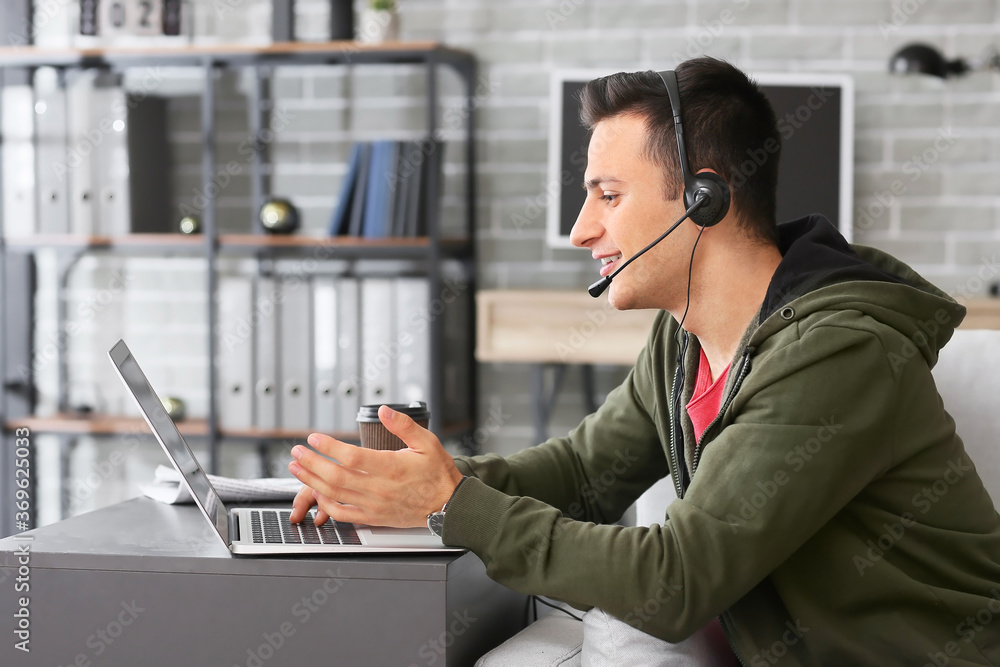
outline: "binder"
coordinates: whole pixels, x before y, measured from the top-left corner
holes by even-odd
[[[253,406],[254,426],[259,429],[272,430],[277,428],[278,420],[278,408],[277,369],[279,301],[274,278],[258,276],[254,299],[255,307],[251,323],[254,327],[254,401]]]
[[[410,182],[408,186],[405,219],[405,226],[402,236],[413,237],[418,236],[421,215],[422,195],[426,181],[425,175],[426,169],[427,155],[423,154],[421,163],[415,167],[409,179]],[[423,142],[414,142],[414,150],[423,150]]]
[[[337,338],[337,317],[338,313],[337,286],[334,277],[318,276],[313,279],[313,334],[314,384],[312,418],[310,427],[320,432],[329,434],[336,430],[336,407],[337,365],[339,348]]]
[[[34,114],[34,92],[30,85],[10,85],[2,88],[0,127],[2,135],[4,235],[12,237],[32,235],[36,230],[36,207],[35,150],[33,142]]]
[[[395,217],[395,211],[400,183],[400,170],[403,151],[403,142],[391,141],[387,149],[387,162],[386,171],[383,175],[384,191],[381,200],[382,211],[380,216],[381,224],[381,238],[393,236]]]
[[[68,142],[67,127],[68,121],[66,91],[55,70],[44,68],[37,71],[35,80],[36,100],[35,106],[37,169],[38,186],[37,191],[38,231],[42,233],[63,234],[69,233],[69,192],[66,159]]]
[[[98,85],[92,92],[92,131],[99,138],[94,151],[93,172],[94,189],[97,198],[93,233],[111,235],[124,235],[130,232],[129,158],[127,134],[126,102],[124,90],[118,85]],[[155,162],[160,156],[137,156],[137,158]]]
[[[79,0],[80,21],[79,30],[81,35],[92,36],[98,35],[98,0]]]
[[[312,345],[311,298],[309,282],[299,277],[280,279],[281,301],[279,328],[279,386],[281,390],[279,425],[281,429],[302,430],[310,428]]]
[[[360,289],[358,278],[342,277],[336,281],[337,362],[336,375],[334,424],[333,429],[338,431],[357,432],[357,415],[360,404],[361,380],[361,325],[359,305]]]
[[[245,276],[220,275],[218,289],[219,322],[218,361],[218,411],[220,428],[244,430],[252,427],[253,395],[253,362],[254,348],[252,320],[253,286],[251,279]]]
[[[363,237],[367,239],[377,239],[386,238],[388,231],[386,225],[388,213],[387,203],[390,197],[389,183],[396,166],[396,142],[390,141],[376,141],[372,147],[372,153],[366,186],[362,230]]]
[[[329,225],[328,232],[330,236],[342,235],[347,233],[352,205],[355,199],[355,188],[358,178],[358,173],[361,161],[362,145],[356,142],[352,148],[347,170],[341,186],[339,197]]]
[[[372,145],[366,142],[361,145],[358,166],[358,173],[354,188],[348,226],[348,234],[357,237],[361,236],[367,186],[372,156]]]
[[[431,203],[440,199],[440,195],[443,184],[443,160],[444,144],[434,139],[428,139],[420,143],[420,147],[424,152],[421,170],[421,182],[416,194],[418,200],[416,216],[411,220],[412,228],[410,236],[424,236],[429,234]],[[432,183],[431,174],[436,176]]]
[[[182,4],[181,0],[163,0],[162,31],[164,35],[176,36],[181,34],[181,20]]]
[[[414,401],[430,402],[430,322],[428,318],[427,307],[429,300],[429,287],[427,279],[404,277],[396,280],[395,291],[396,314],[395,319],[396,328],[395,337],[400,349],[396,367],[396,394],[393,399],[406,403]],[[438,405],[433,409],[441,409]]]
[[[414,141],[401,142],[399,153],[399,159],[397,169],[396,189],[394,196],[393,216],[390,236],[395,237],[401,237],[406,236],[406,226],[411,185],[414,181],[414,173],[420,169],[419,149]]]
[[[145,96],[123,96],[118,102],[127,102],[126,121],[126,149],[128,158],[126,176],[128,204],[124,212],[129,216],[127,229],[133,233],[165,233],[176,231],[172,185],[171,145],[169,141],[168,98],[145,94]]]
[[[70,201],[69,212],[69,222],[70,232],[74,234],[91,235],[96,233],[95,222],[95,196],[93,178],[93,164],[95,160],[96,142],[100,136],[98,131],[91,127],[92,119],[92,104],[95,78],[93,72],[82,72],[66,84],[69,147],[65,163],[67,172]]]
[[[360,374],[362,379],[361,390],[361,400],[363,405],[368,405],[394,402],[394,377],[398,350],[393,347],[394,319],[393,280],[388,278],[363,278],[361,282],[361,339],[362,363]]]

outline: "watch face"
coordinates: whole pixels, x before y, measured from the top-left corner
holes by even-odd
[[[445,516],[445,512],[436,512],[428,516],[428,527],[431,532],[441,538],[443,534],[443,525]]]

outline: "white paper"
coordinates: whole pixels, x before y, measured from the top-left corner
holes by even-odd
[[[295,478],[274,478],[240,479],[208,475],[210,481],[223,502],[246,502],[291,500],[303,485]],[[140,484],[140,489],[145,496],[167,504],[181,504],[194,502],[186,487],[182,485],[180,475],[175,469],[162,465],[156,467],[153,483]]]

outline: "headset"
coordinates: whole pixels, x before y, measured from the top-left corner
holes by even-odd
[[[684,220],[689,218],[703,230],[720,222],[726,215],[730,207],[731,198],[730,189],[724,179],[717,174],[706,171],[692,176],[687,159],[681,115],[681,107],[678,83],[675,70],[657,72],[667,91],[674,123],[680,167],[684,185],[684,205],[686,210],[683,216],[658,238],[630,258],[614,272],[592,284],[588,290],[592,297],[598,297],[605,291],[615,277],[633,261],[651,249],[678,227]]]
[[[729,188],[724,179],[717,174],[706,171],[695,175],[691,174],[686,154],[681,116],[681,106],[678,83],[675,70],[657,72],[666,88],[671,106],[676,135],[680,166],[685,187],[684,196],[685,208],[691,208],[699,199],[703,203],[690,215],[690,219],[702,227],[710,227],[721,221],[729,210],[731,197]]]

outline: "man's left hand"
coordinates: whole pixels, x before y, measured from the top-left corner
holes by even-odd
[[[289,471],[307,486],[295,498],[290,519],[293,523],[301,521],[314,503],[319,507],[317,522],[325,522],[325,515],[339,521],[394,527],[413,527],[426,525],[427,515],[440,510],[450,497],[463,477],[435,435],[418,425],[408,416],[382,405],[378,414],[383,425],[407,444],[407,449],[396,451],[368,450],[315,432],[308,437],[308,443],[324,457],[298,444],[292,450],[293,460],[289,465]]]

